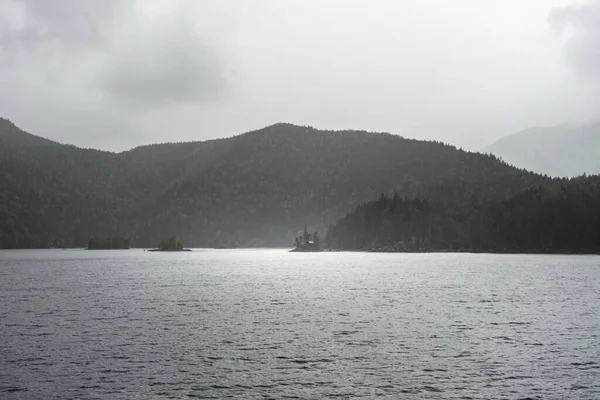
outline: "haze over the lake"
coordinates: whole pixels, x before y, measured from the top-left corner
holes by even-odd
[[[232,135],[282,121],[328,129],[361,129],[392,132],[409,137],[439,140],[477,150],[501,137],[529,127],[596,121],[600,78],[600,1],[540,0],[375,1],[165,1],[92,0],[88,1],[0,0],[0,113],[24,129],[49,138],[86,147],[120,150],[152,142],[201,140]]]

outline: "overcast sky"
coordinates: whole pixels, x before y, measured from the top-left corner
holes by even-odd
[[[567,0],[369,0],[227,1],[143,0],[0,0],[0,114],[29,132],[79,146],[121,150],[148,143],[197,140],[234,135],[282,121],[328,129],[352,128],[395,133],[410,137],[440,140],[476,150],[500,137],[528,127],[587,122],[600,118],[600,0],[586,2]]]

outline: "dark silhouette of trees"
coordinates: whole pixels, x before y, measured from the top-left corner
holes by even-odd
[[[177,237],[173,236],[169,238],[160,242],[158,248],[161,251],[179,251],[183,250],[183,245],[181,241]]]
[[[300,236],[296,237],[294,242],[295,246],[295,251],[321,251],[323,248],[321,239],[317,230],[312,234],[308,232],[307,228],[305,227],[302,234]]]
[[[406,199],[395,195],[391,200],[383,196],[377,201],[364,203],[329,228],[326,238],[327,247],[350,250],[412,251],[460,251],[600,253],[600,191],[599,178],[579,178],[555,191],[550,191],[540,186],[534,186],[506,200],[471,200],[467,202],[445,202],[421,199]]]

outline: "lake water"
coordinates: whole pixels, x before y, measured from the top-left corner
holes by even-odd
[[[290,253],[283,250],[201,250],[190,253],[150,253],[139,250],[115,251],[0,251],[0,399],[102,398],[111,399],[160,398],[339,398],[444,399],[596,399],[600,398],[600,256],[563,256],[444,254]]]

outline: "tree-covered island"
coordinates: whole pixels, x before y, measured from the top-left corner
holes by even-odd
[[[312,234],[308,232],[307,228],[305,227],[302,234],[295,239],[295,248],[290,251],[297,252],[316,252],[323,251],[323,244],[318,232],[316,231]]]
[[[185,249],[181,241],[175,235],[169,238],[161,241],[156,249],[148,250],[151,251],[171,252],[192,251],[189,249]]]

